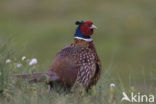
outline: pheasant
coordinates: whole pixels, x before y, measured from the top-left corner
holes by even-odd
[[[35,73],[31,75],[26,74],[24,75],[16,75],[16,77],[23,78],[29,78],[30,80],[30,82],[42,82],[48,79],[48,84],[52,85],[53,83],[58,82],[64,85],[69,87],[71,90],[76,89],[81,86],[85,89],[89,89],[94,85],[96,84],[100,76],[101,70],[101,63],[96,51],[93,40],[90,36],[94,33],[94,29],[96,29],[96,26],[92,24],[94,23],[91,21],[85,21],[87,22],[82,21],[78,21],[74,24],[78,25],[74,37],[74,42],[69,45],[68,45],[59,52],[57,54],[53,61],[53,62],[48,72],[44,73]]]

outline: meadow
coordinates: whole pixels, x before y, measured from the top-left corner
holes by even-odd
[[[98,0],[94,1],[88,0],[84,1],[74,0],[46,0],[42,1],[24,0],[1,0],[0,3],[0,104],[73,104],[120,104],[123,90],[128,93],[132,92],[136,93],[140,92],[143,94],[152,94],[156,96],[156,19],[156,1],[154,0]],[[45,83],[35,84],[28,84],[26,81],[13,79],[11,75],[21,73],[44,72],[48,70],[57,52],[66,45],[72,43],[76,26],[74,23],[78,20],[92,20],[98,28],[92,36],[98,53],[101,60],[103,69],[101,77],[97,85],[88,93],[84,92],[80,94],[78,93],[67,93],[60,88],[55,88],[60,90],[59,92],[52,90],[51,92],[47,92],[47,87]],[[38,62],[34,67],[27,65],[32,58],[37,58]],[[18,63],[21,63],[23,67],[17,68]],[[26,60],[22,61],[21,58],[26,55]],[[13,60],[9,63],[5,63],[7,59]],[[109,85],[113,83],[115,87]]]

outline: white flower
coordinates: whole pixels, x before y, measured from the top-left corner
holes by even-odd
[[[6,64],[10,63],[11,61],[12,60],[8,59],[6,60]]]
[[[29,62],[29,66],[33,66],[31,65],[37,64],[37,60],[38,59],[34,58],[30,60],[32,61]]]
[[[115,87],[115,85],[116,84],[112,83],[111,82],[110,87]]]
[[[21,66],[23,65],[19,63],[18,65],[17,63],[17,68],[23,67]]]
[[[26,56],[23,56],[22,59],[22,61],[26,59]]]
[[[0,73],[0,77],[2,75],[1,71]]]

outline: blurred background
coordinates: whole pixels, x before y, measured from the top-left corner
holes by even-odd
[[[66,45],[72,43],[75,30],[76,26],[74,23],[78,20],[89,20],[93,21],[98,28],[95,32],[92,37],[94,39],[97,50],[102,63],[104,73],[107,70],[112,70],[112,76],[117,82],[120,78],[124,83],[129,83],[129,80],[134,80],[139,82],[150,83],[156,81],[156,4],[156,0],[95,0],[97,1],[89,0],[82,0],[84,1],[76,0],[0,0],[0,44],[2,44],[9,40],[8,44],[11,46],[13,45],[16,53],[22,56],[33,57],[37,58],[41,67],[41,68],[36,71],[47,71],[51,64],[53,59],[58,51]]]

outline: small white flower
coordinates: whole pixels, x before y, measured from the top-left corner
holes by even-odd
[[[29,66],[33,66],[31,65],[37,64],[37,60],[38,59],[34,58],[30,60],[32,61],[29,62]]]
[[[2,75],[1,71],[0,73],[0,77]]]
[[[112,83],[111,82],[110,87],[115,87],[115,85],[116,84]]]
[[[6,60],[6,64],[10,63],[11,61],[12,60],[8,59]]]
[[[26,56],[23,56],[22,59],[22,61],[26,59]]]
[[[21,66],[23,65],[19,63],[18,65],[17,63],[17,68],[23,67]]]

